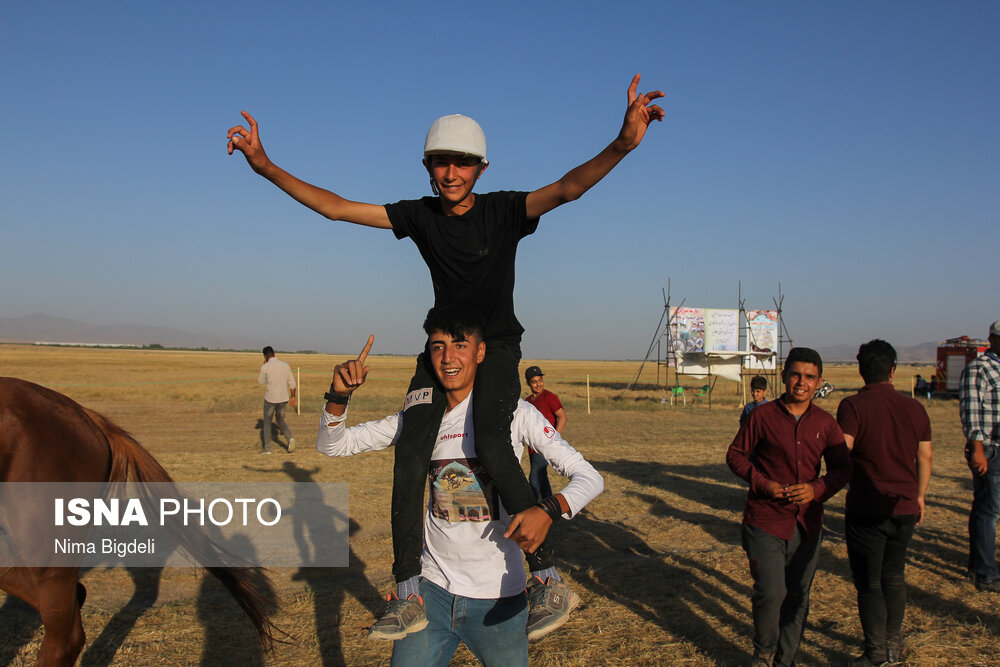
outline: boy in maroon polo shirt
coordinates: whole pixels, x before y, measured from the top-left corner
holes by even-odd
[[[852,454],[853,473],[846,499],[846,543],[864,637],[864,653],[850,662],[854,665],[897,665],[902,663],[902,629],[906,600],[904,573],[907,545],[924,514],[924,500],[930,478],[932,455],[930,422],[926,410],[918,401],[895,390],[892,382],[896,365],[896,351],[887,341],[876,339],[860,346],[857,356],[859,371],[866,384],[857,394],[846,398],[839,405],[837,419]]]
[[[798,347],[789,351],[782,374],[786,392],[777,400],[758,406],[741,426],[727,453],[726,462],[735,474],[750,483],[742,527],[742,545],[747,554],[753,582],[752,607],[754,630],[754,665],[793,665],[808,611],[809,593],[817,562],[822,531],[822,503],[842,488],[850,477],[850,456],[841,431],[831,414],[812,404],[813,393],[822,382],[822,359],[815,350]],[[826,464],[827,474],[821,477],[821,458]]]

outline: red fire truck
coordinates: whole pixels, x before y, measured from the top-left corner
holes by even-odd
[[[949,339],[939,345],[937,349],[937,360],[936,371],[934,376],[936,391],[958,392],[960,376],[966,365],[988,349],[989,345],[988,341],[973,339],[966,336]]]

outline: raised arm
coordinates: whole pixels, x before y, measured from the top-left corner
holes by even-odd
[[[664,109],[650,102],[665,95],[661,90],[644,93],[636,93],[641,76],[636,73],[628,89],[627,98],[628,104],[621,130],[616,138],[598,155],[567,173],[557,181],[529,194],[527,198],[527,212],[529,217],[536,218],[567,202],[576,200],[603,178],[630,152],[640,144],[651,121],[663,121]]]
[[[325,410],[330,416],[339,417],[345,414],[348,401],[353,392],[363,385],[367,377],[370,367],[366,365],[366,360],[374,341],[374,336],[370,335],[358,358],[337,365],[334,369],[332,381]],[[335,398],[336,402],[328,399]]]
[[[391,225],[384,206],[369,204],[345,199],[334,193],[310,184],[295,177],[270,161],[260,141],[257,122],[247,111],[241,111],[249,126],[249,130],[240,124],[229,129],[227,151],[231,156],[235,150],[242,152],[251,168],[300,203],[329,219],[345,221],[372,227],[390,229]]]
[[[331,457],[351,456],[362,452],[383,450],[395,443],[401,431],[401,412],[381,419],[345,428],[347,403],[352,393],[363,385],[370,369],[365,363],[374,339],[371,335],[358,358],[338,365],[334,369],[333,381],[321,417],[317,439],[317,451]]]

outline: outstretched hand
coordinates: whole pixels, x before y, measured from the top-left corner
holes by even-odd
[[[365,381],[370,368],[365,363],[374,341],[374,336],[370,335],[358,358],[339,364],[334,368],[332,388],[335,393],[348,395],[360,387]]]
[[[651,104],[652,101],[665,96],[664,91],[655,91],[644,93],[637,92],[641,74],[635,74],[628,89],[627,98],[628,104],[622,127],[617,139],[620,148],[625,151],[630,151],[637,147],[641,142],[651,121],[655,120],[661,122],[666,114],[661,107],[655,104]]]
[[[248,163],[255,172],[260,173],[267,167],[270,161],[263,148],[259,138],[257,122],[247,111],[240,111],[249,125],[249,131],[241,125],[234,126],[228,132],[228,137],[227,151],[230,156],[235,150],[242,152]]]

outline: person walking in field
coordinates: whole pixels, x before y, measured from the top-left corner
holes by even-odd
[[[522,328],[514,313],[513,298],[515,253],[519,240],[535,231],[540,216],[585,194],[641,143],[651,121],[662,121],[665,112],[652,101],[664,96],[661,91],[638,93],[639,74],[629,84],[625,116],[617,137],[594,157],[550,184],[531,192],[473,193],[474,186],[488,167],[485,134],[473,119],[458,114],[440,117],[429,128],[424,144],[423,161],[434,196],[383,205],[355,202],[296,178],[270,161],[262,147],[255,118],[243,111],[248,127],[238,125],[228,130],[228,152],[241,151],[252,169],[307,207],[331,219],[392,231],[398,239],[411,237],[428,267],[434,288],[435,306],[454,306],[477,314],[483,321],[488,354],[478,370],[477,390],[472,408],[477,431],[475,440],[479,462],[495,481],[505,508],[516,516],[536,504],[533,492],[509,446],[509,428],[521,392],[518,374]],[[421,498],[434,441],[447,402],[425,352],[420,355],[404,403],[405,429],[396,445],[391,518],[395,562],[393,568],[399,598],[419,604],[418,585],[422,539]],[[530,531],[539,539],[523,543],[533,575],[563,588],[554,567],[551,553],[544,541],[547,525],[541,522],[537,531]],[[398,625],[399,618],[382,618],[391,627]],[[372,629],[377,634],[381,620]]]
[[[545,389],[543,375],[539,366],[531,366],[525,372],[525,380],[529,386],[531,394],[526,398],[527,402],[533,405],[558,432],[562,435],[567,421],[566,413],[557,395]],[[547,472],[548,464],[544,456],[529,447],[529,456],[530,470],[528,479],[536,500],[551,496],[552,492]]]
[[[887,341],[875,339],[860,346],[857,356],[859,371],[866,384],[857,394],[844,398],[838,406],[837,419],[851,454],[853,470],[845,506],[845,538],[864,639],[864,653],[847,663],[860,667],[875,665],[900,665],[903,661],[902,626],[906,605],[905,564],[908,545],[916,527],[923,519],[932,463],[931,426],[926,410],[920,402],[896,390],[893,385],[897,357],[895,349]]]
[[[479,324],[452,309],[433,308],[424,323],[431,366],[443,388],[447,409],[438,427],[429,470],[429,496],[425,510],[419,591],[424,603],[420,608],[397,600],[389,602],[404,616],[393,632],[383,636],[394,641],[392,665],[447,665],[462,641],[483,664],[510,667],[528,664],[528,641],[553,631],[566,621],[568,610],[579,602],[575,594],[556,592],[534,577],[525,596],[521,549],[535,538],[530,534],[540,523],[549,525],[563,516],[570,518],[604,490],[601,475],[546,422],[539,412],[524,401],[519,401],[508,434],[508,446],[518,460],[525,444],[534,448],[571,482],[559,493],[512,517],[500,506],[493,481],[478,461],[472,405],[478,387],[477,372],[488,352]],[[370,337],[358,359],[336,366],[317,436],[317,450],[329,456],[348,456],[398,445],[409,415],[405,409],[384,419],[344,428],[348,401],[364,383],[370,368],[365,363],[374,338]],[[550,597],[544,607],[565,609],[566,613],[549,614],[533,623],[527,599],[534,597]],[[534,636],[525,629],[534,625]]]
[[[755,408],[739,430],[726,455],[727,464],[734,473],[749,484],[742,525],[742,545],[748,557],[752,582],[753,666],[793,666],[808,614],[810,590],[817,563],[822,535],[823,504],[845,485],[851,473],[850,456],[841,430],[831,415],[812,403],[813,394],[822,382],[822,359],[814,349],[797,347],[789,351],[782,374],[785,391],[779,399]],[[825,462],[826,474],[821,476],[821,462]]]
[[[965,455],[973,477],[973,499],[969,520],[969,573],[978,591],[1000,592],[1000,568],[996,559],[996,528],[1000,513],[1000,320],[992,323],[989,330],[990,349],[966,366],[961,375],[959,386],[959,406],[963,432],[966,439]]]
[[[277,358],[271,345],[262,349],[265,362],[261,367],[257,384],[266,385],[263,408],[262,433],[262,454],[271,454],[272,430],[272,418],[286,439],[288,453],[294,452],[296,442],[285,420],[286,405],[295,406],[296,383],[289,365]]]

